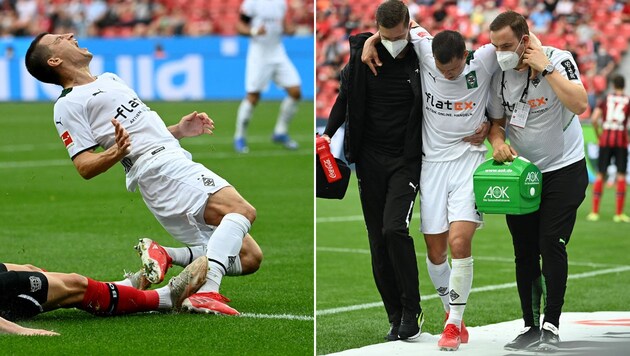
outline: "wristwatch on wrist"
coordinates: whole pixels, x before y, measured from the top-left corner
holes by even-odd
[[[553,64],[549,63],[549,64],[545,66],[543,71],[542,72],[542,77],[544,77],[548,74],[549,74],[554,71],[555,67],[554,68]]]

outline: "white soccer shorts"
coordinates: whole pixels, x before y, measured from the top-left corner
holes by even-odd
[[[423,161],[420,182],[421,214],[421,232],[425,234],[439,234],[449,230],[450,223],[457,221],[469,221],[474,222],[481,226],[483,222],[483,216],[475,207],[473,184],[473,174],[475,170],[485,159],[485,152],[478,152],[466,151],[462,156],[455,160],[442,162],[429,162]]]
[[[177,240],[187,245],[206,245],[215,228],[205,223],[204,212],[209,196],[230,185],[227,181],[204,166],[189,159],[182,150],[181,152],[165,152],[156,156],[156,159],[151,161],[139,178],[138,183],[139,188],[146,205],[165,229]]]
[[[261,93],[268,89],[270,81],[273,80],[276,85],[282,88],[286,88],[300,86],[301,80],[298,71],[289,58],[285,55],[276,60],[267,60],[263,58],[252,56],[247,57],[245,88],[247,93]]]

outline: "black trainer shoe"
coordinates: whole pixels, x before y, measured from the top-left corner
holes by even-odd
[[[558,328],[549,322],[545,322],[542,327],[540,339],[540,342],[535,351],[540,352],[554,352],[558,350],[560,342],[559,333]]]
[[[395,341],[400,339],[398,335],[399,331],[400,324],[396,324],[392,323],[390,325],[390,329],[388,333],[385,337],[385,340],[390,341]]]
[[[539,328],[535,327],[526,327],[515,339],[508,343],[504,345],[504,349],[513,351],[526,350],[537,346],[540,341],[541,335]]]
[[[424,322],[424,315],[422,311],[418,314],[408,314],[403,311],[403,315],[401,321],[398,332],[398,335],[401,340],[414,339],[421,335],[421,328]]]

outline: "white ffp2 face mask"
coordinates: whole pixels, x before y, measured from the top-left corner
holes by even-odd
[[[407,45],[408,44],[408,40],[407,39],[403,39],[394,41],[384,40],[384,39],[380,41],[382,44],[392,56],[394,58],[396,58],[404,49]]]
[[[516,52],[510,51],[496,51],[497,60],[500,66],[502,71],[513,69],[518,65],[520,59],[524,53],[524,52],[519,56]],[[518,49],[523,39],[522,37],[517,46],[516,49]]]

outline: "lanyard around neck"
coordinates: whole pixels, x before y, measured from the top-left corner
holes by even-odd
[[[520,98],[520,102],[526,103],[525,98],[527,97],[529,84],[530,82],[531,68],[532,67],[528,68],[527,79],[527,83],[522,94]],[[501,93],[502,99],[504,104],[508,104],[505,99],[504,94],[505,73],[505,71],[502,72],[501,89]]]

